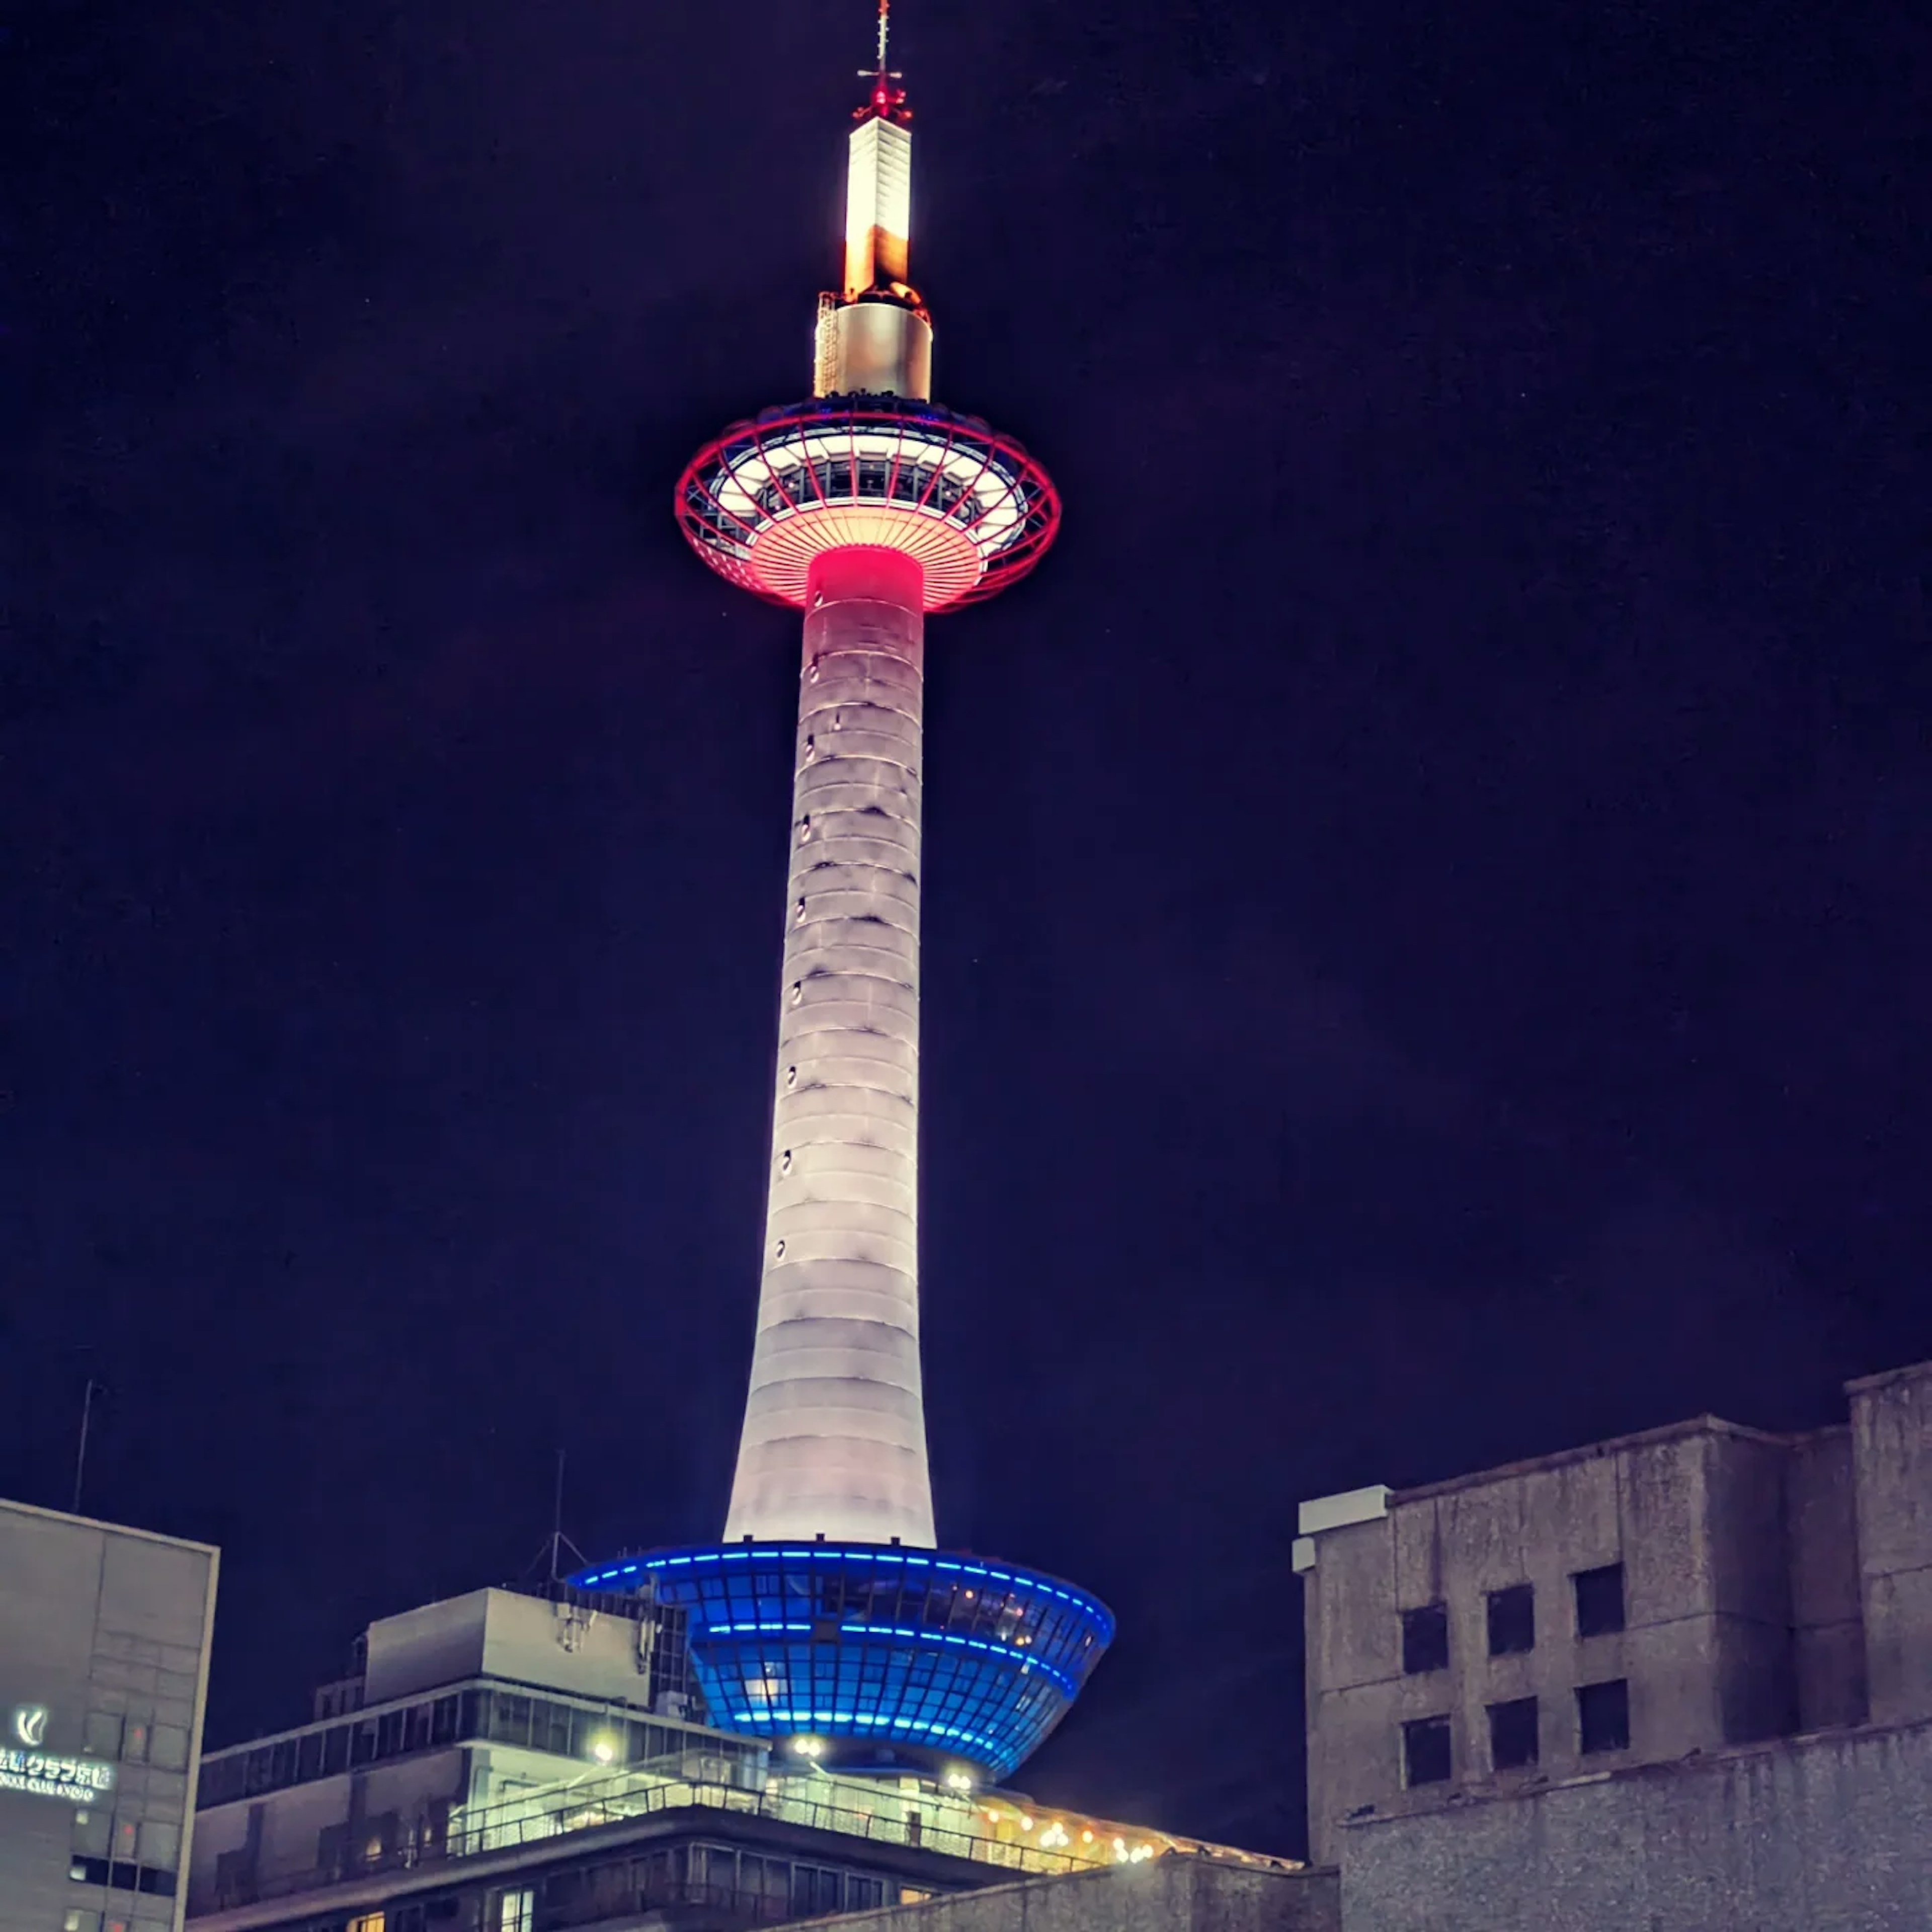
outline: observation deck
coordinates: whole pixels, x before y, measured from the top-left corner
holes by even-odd
[[[712,1723],[727,1732],[796,1741],[802,1754],[847,1770],[957,1772],[967,1765],[1000,1783],[1038,1747],[1065,1714],[1113,1637],[1114,1618],[1094,1597],[1058,1579],[1007,1563],[896,1545],[748,1540],[738,1545],[669,1550],[586,1570],[571,1580],[578,1587],[606,1592],[636,1588],[687,1612],[689,1654]]]
[[[774,602],[803,609],[812,561],[824,552],[853,546],[888,547],[916,560],[924,572],[926,612],[947,610],[993,596],[1030,571],[1053,542],[1060,518],[1060,498],[1046,471],[1019,444],[977,419],[930,403],[891,395],[830,395],[771,410],[731,426],[691,460],[676,488],[675,514],[689,544],[719,575]]]

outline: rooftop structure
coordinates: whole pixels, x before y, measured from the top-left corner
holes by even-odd
[[[804,612],[804,638],[762,1280],[746,1408],[723,1544],[586,1569],[576,1580],[601,1591],[632,1588],[691,1612],[690,1654],[712,1720],[738,1732],[790,1739],[822,1762],[1005,1778],[1060,1720],[1113,1634],[1111,1616],[1088,1593],[1031,1569],[950,1555],[937,1549],[921,1388],[916,1227],[922,684],[925,616],[993,595],[1032,568],[1054,538],[1059,502],[1046,472],[1011,439],[931,400],[932,320],[910,277],[911,113],[888,58],[886,0],[880,0],[877,58],[849,138],[843,286],[819,298],[811,396],[733,426],[692,459],[676,488],[675,514],[698,555],[728,580]]]
[[[688,1716],[680,1618],[634,1594],[620,1599],[555,1587],[536,1592],[486,1589],[376,1622],[358,1643],[353,1669],[318,1690],[311,1722],[208,1756],[202,1766],[188,1905],[195,1932],[563,1932],[563,1928],[673,1924],[681,1932],[737,1932],[754,1924],[914,1902],[1017,1878],[1144,1865],[1174,1854],[1243,1871],[1287,1869],[1283,1862],[916,1776],[846,1778],[758,1738],[720,1733]]]
[[[1310,1838],[1317,1862],[1340,1864],[1344,1932],[1645,1924],[1661,1932],[1748,1926],[1757,1932],[1932,1923],[1932,1363],[1850,1383],[1848,1425],[1777,1436],[1706,1418],[1416,1490],[1364,1489],[1304,1504],[1294,1562],[1305,1583]]]

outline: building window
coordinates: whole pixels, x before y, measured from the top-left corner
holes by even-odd
[[[137,1827],[136,1856],[140,1866],[172,1874],[178,1869],[182,1832],[180,1825],[164,1820],[146,1819]],[[158,1886],[144,1884],[142,1889],[159,1889]]]
[[[1492,1657],[1529,1652],[1534,1648],[1534,1607],[1533,1586],[1525,1583],[1490,1592],[1487,1598],[1487,1632],[1489,1654]]]
[[[1402,1726],[1404,1784],[1412,1788],[1448,1780],[1451,1775],[1450,1723],[1447,1714],[1407,1722]]]
[[[1538,1705],[1534,1696],[1488,1706],[1492,1767],[1498,1772],[1535,1766],[1538,1762]]]
[[[793,1868],[790,1909],[793,1916],[804,1918],[829,1916],[839,1912],[844,1903],[842,1875],[839,1870],[801,1864]]]
[[[1579,1687],[1576,1694],[1580,1750],[1586,1754],[1627,1750],[1630,1738],[1627,1680],[1618,1679]]]
[[[1424,1674],[1447,1669],[1450,1658],[1447,1605],[1438,1602],[1401,1612],[1402,1671],[1407,1675]]]
[[[1580,1639],[1622,1631],[1625,1627],[1623,1566],[1619,1563],[1576,1573],[1574,1577],[1576,1635]]]
[[[506,1892],[501,1895],[497,1918],[496,1932],[532,1932],[534,1915],[534,1892],[530,1888]]]
[[[87,1755],[110,1759],[120,1756],[124,1718],[118,1714],[91,1711],[85,1719],[82,1738],[82,1750]]]

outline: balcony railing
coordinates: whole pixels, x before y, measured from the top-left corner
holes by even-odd
[[[247,1878],[226,1874],[220,1884],[190,1891],[190,1918],[355,1882],[376,1875],[441,1867],[568,1838],[578,1833],[683,1810],[767,1820],[802,1826],[869,1843],[935,1852],[1018,1874],[1042,1874],[1075,1870],[1112,1858],[1040,1848],[954,1828],[931,1819],[895,1811],[866,1810],[803,1797],[795,1790],[757,1791],[720,1783],[681,1780],[646,1783],[623,1774],[572,1786],[552,1799],[515,1801],[452,1820],[441,1839],[412,1841],[330,1866]]]

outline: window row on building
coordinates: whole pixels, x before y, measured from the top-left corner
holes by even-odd
[[[1571,1630],[1578,1641],[1613,1633],[1626,1628],[1623,1566],[1615,1563],[1573,1574],[1571,1579]],[[1526,1581],[1486,1593],[1485,1626],[1488,1654],[1492,1658],[1530,1652],[1537,1643],[1537,1614],[1534,1587]],[[1448,1606],[1440,1600],[1401,1611],[1402,1668],[1406,1675],[1420,1675],[1446,1670],[1450,1662]]]
[[[472,1688],[410,1704],[363,1712],[349,1720],[207,1756],[201,1766],[197,1796],[199,1809],[233,1802],[415,1753],[471,1742],[500,1743],[622,1767],[674,1756],[693,1741],[688,1730],[542,1696]],[[732,1744],[706,1736],[706,1749],[731,1752]]]
[[[469,1888],[395,1903],[386,1910],[308,1921],[280,1928],[278,1932],[551,1932],[682,1906],[698,1906],[738,1921],[772,1923],[921,1901],[932,1894],[879,1876],[818,1862],[703,1841],[664,1846],[589,1864],[568,1865],[506,1887]],[[69,1932],[104,1932],[98,1925],[69,1928]]]
[[[84,1755],[132,1763],[146,1763],[165,1770],[186,1771],[188,1760],[190,1730],[188,1724],[159,1721],[142,1711],[118,1712],[93,1708],[84,1718],[82,1747]]]
[[[658,1848],[626,1858],[554,1872],[546,1876],[538,1892],[530,1932],[550,1932],[649,1910],[682,1906],[701,1906],[732,1916],[770,1922],[876,1908],[886,1902],[884,1881],[875,1875],[713,1843],[699,1842]],[[512,1932],[500,1924],[494,1932]]]
[[[1631,1742],[1628,1679],[1617,1678],[1579,1686],[1574,1694],[1574,1744],[1579,1754],[1589,1756],[1628,1750]],[[1539,1762],[1542,1716],[1538,1698],[1531,1696],[1486,1706],[1488,1762],[1480,1771],[1501,1772],[1535,1766]],[[1445,1712],[1406,1722],[1401,1728],[1403,1783],[1408,1788],[1449,1782],[1456,1772],[1451,1718]]]
[[[128,1896],[109,1898],[100,1906],[74,1906],[65,1915],[70,1932],[99,1932],[103,1923],[123,1926],[155,1910],[170,1918],[170,1907],[147,1902],[171,1900],[177,1892],[183,1832],[179,1816],[145,1816],[142,1799],[124,1796],[119,1805],[92,1805],[74,1813],[68,1874],[71,1882]]]
[[[88,1908],[70,1908],[63,1915],[62,1932],[172,1932],[172,1917],[167,1907],[158,1907],[151,1901],[140,1901],[147,1910],[131,1912],[113,1908],[104,1911]]]

